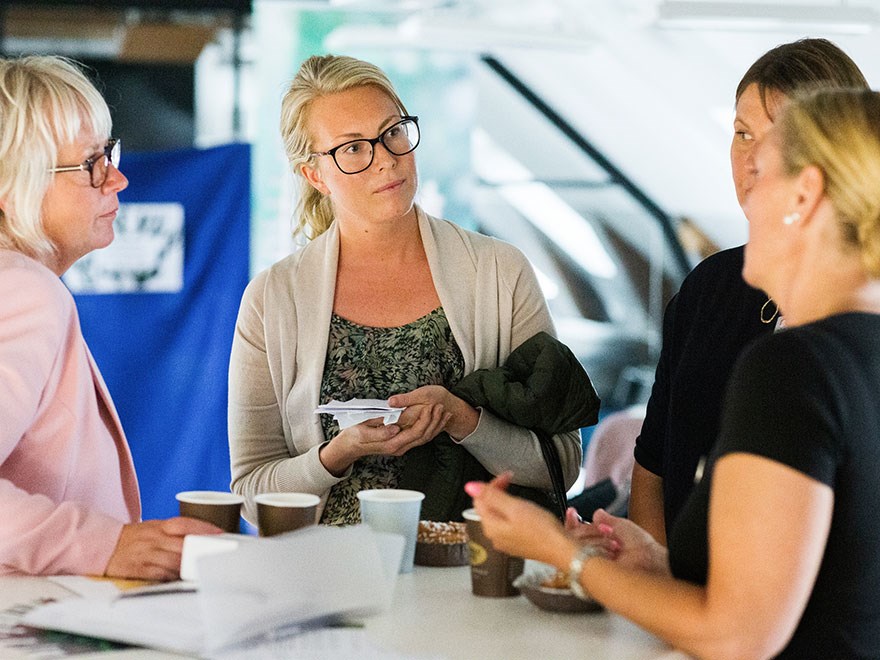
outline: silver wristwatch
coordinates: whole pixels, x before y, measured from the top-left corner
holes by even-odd
[[[581,585],[579,579],[586,561],[592,557],[604,555],[604,551],[600,546],[593,544],[585,544],[579,548],[570,562],[567,574],[567,579],[569,587],[573,594],[578,598],[582,600],[588,600],[592,598],[585,591]]]

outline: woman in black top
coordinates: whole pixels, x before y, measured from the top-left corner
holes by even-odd
[[[665,545],[667,533],[694,485],[695,475],[717,438],[723,395],[736,359],[751,341],[773,331],[778,321],[777,305],[763,292],[742,280],[743,248],[739,247],[717,253],[698,265],[669,304],[665,313],[662,349],[642,431],[636,442],[628,516]],[[755,144],[772,126],[779,107],[796,89],[808,87],[869,88],[857,65],[835,45],[825,39],[804,39],[773,48],[758,59],[746,72],[735,91],[736,113],[731,151],[732,174],[738,200],[742,204],[749,187],[748,160]]]
[[[583,545],[547,514],[491,485],[469,484],[486,533],[500,549],[567,569],[573,585],[684,650],[700,657],[880,658],[880,496],[875,472],[880,456],[880,204],[880,93],[867,90],[822,90],[785,105],[774,128],[759,143],[750,162],[750,187],[742,205],[750,223],[742,275],[749,284],[765,291],[785,309],[786,329],[753,342],[736,363],[724,403],[720,437],[709,457],[703,479],[688,500],[671,533],[669,553],[633,522],[598,513],[592,525],[601,542]]]

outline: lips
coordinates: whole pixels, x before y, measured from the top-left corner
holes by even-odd
[[[406,179],[400,179],[389,183],[381,187],[374,191],[376,193],[381,193],[390,191],[395,190],[402,186],[405,180]]]
[[[115,218],[118,213],[118,207],[117,207],[106,213],[100,215],[99,217],[106,218]]]

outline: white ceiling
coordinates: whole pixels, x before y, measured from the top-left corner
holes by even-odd
[[[794,0],[722,2],[711,0],[325,0],[254,0],[254,5],[280,5],[345,13],[346,21],[328,40],[328,47],[342,53],[347,45],[406,46],[429,50],[449,50],[491,55],[514,73],[671,216],[689,216],[723,248],[746,239],[746,225],[732,191],[727,153],[731,131],[733,94],[739,78],[753,60],[773,46],[806,36],[826,36],[852,55],[874,87],[880,86],[880,0]],[[535,157],[542,171],[553,178],[593,178],[571,145]],[[37,29],[32,22],[51,27],[59,21],[29,8],[11,16],[6,46],[11,47]],[[660,25],[659,18],[674,9],[704,15],[712,11],[726,15],[702,27],[678,28]],[[69,19],[61,32],[78,44],[99,42],[102,12],[96,12],[72,35]],[[852,34],[852,26],[834,23],[851,12],[873,12],[863,34]],[[742,19],[781,14],[783,19],[772,31],[752,20],[744,25]],[[48,39],[57,50],[64,43],[57,31],[44,34],[37,30],[35,38]],[[118,17],[106,24],[117,34]],[[215,102],[218,113],[228,114],[224,104]],[[212,94],[218,94],[218,85],[211,83]],[[243,82],[250,85],[247,71]]]

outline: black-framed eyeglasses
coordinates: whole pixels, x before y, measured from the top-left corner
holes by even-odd
[[[369,168],[373,162],[376,144],[381,142],[391,154],[401,156],[411,152],[419,145],[420,135],[417,116],[403,116],[401,120],[391,125],[375,138],[371,139],[359,139],[346,142],[324,152],[313,152],[311,156],[332,156],[334,161],[341,172],[348,174],[357,174]]]
[[[78,165],[52,167],[48,171],[53,173],[82,171],[88,171],[90,175],[90,183],[93,188],[101,188],[107,180],[110,164],[119,167],[121,155],[121,140],[117,138],[110,138],[101,153],[95,155]]]

